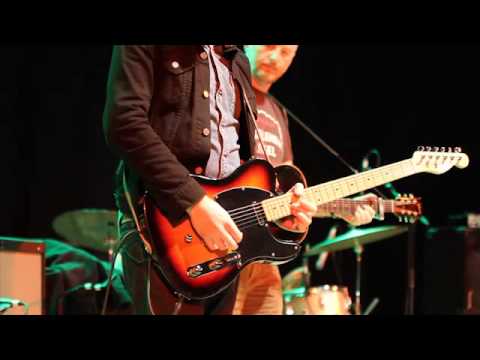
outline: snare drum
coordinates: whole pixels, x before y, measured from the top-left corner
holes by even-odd
[[[350,308],[352,303],[348,293],[348,288],[334,285],[326,285],[319,287],[311,287],[305,297],[305,289],[303,288],[296,289],[296,291],[289,290],[284,293],[284,313],[287,315],[350,315]]]

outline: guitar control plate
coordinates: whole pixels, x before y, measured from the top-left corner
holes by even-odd
[[[217,271],[224,268],[228,266],[235,266],[233,265],[241,266],[241,255],[237,252],[233,252],[223,257],[217,258],[204,263],[195,265],[188,268],[187,275],[191,278],[196,278],[204,275],[209,273],[213,271]]]

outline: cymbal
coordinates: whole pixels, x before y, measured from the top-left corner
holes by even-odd
[[[283,291],[283,296],[287,297],[290,296],[294,296],[301,297],[306,295],[306,291],[305,287],[300,287],[292,289]]]
[[[377,227],[373,227],[361,229],[354,228],[343,234],[333,238],[329,238],[323,242],[311,248],[304,256],[315,256],[325,252],[334,252],[353,248],[357,245],[363,245],[392,237],[404,233],[408,230],[408,226],[381,226]]]
[[[54,230],[67,241],[74,245],[80,246],[103,252],[109,251],[117,241],[116,218],[116,211],[97,209],[82,209],[67,212],[60,215],[55,218],[52,225]]]
[[[303,267],[299,267],[294,269],[284,276],[282,280],[282,288],[286,291],[298,288],[302,286],[304,286],[304,280]]]

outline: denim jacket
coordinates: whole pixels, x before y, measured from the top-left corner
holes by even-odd
[[[121,160],[116,176],[116,188],[115,195],[119,209],[126,210],[121,188],[123,172],[125,168],[128,186],[134,198],[138,199],[146,189],[163,213],[174,223],[186,215],[185,210],[200,200],[204,194],[203,189],[189,174],[205,168],[210,151],[209,71],[208,58],[201,45],[158,45],[154,46],[114,46],[107,88],[107,95],[103,121],[107,143]],[[233,77],[244,91],[256,117],[256,100],[251,84],[250,68],[247,57],[236,45],[225,45],[225,56],[231,60]],[[240,142],[242,159],[248,159],[254,148],[254,131],[250,114],[242,95],[242,106]]]

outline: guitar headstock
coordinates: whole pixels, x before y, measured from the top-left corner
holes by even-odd
[[[400,222],[413,223],[422,215],[422,205],[421,198],[413,196],[412,194],[406,195],[400,195],[395,199],[393,207],[393,213],[398,217]]]
[[[446,172],[455,167],[462,169],[468,166],[469,162],[469,158],[467,154],[461,152],[461,148],[457,147],[453,149],[450,147],[447,148],[443,147],[426,147],[420,146],[417,151],[413,154],[412,161],[413,165],[418,172],[426,172],[438,175]]]

